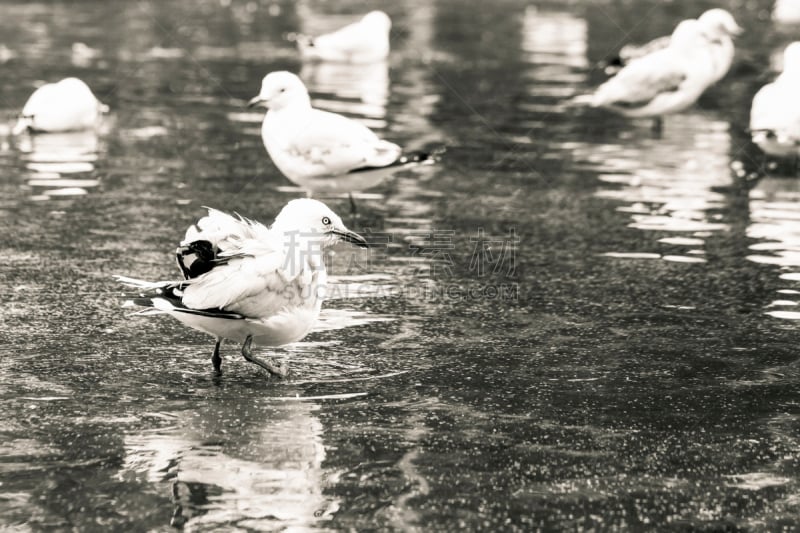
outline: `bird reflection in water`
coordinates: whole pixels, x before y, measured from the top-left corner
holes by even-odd
[[[322,439],[323,427],[315,413],[319,406],[304,402],[287,402],[273,407],[260,402],[248,406],[220,397],[205,409],[186,414],[180,426],[152,433],[128,436],[125,441],[126,455],[123,471],[133,472],[170,491],[174,505],[171,524],[176,527],[211,528],[221,526],[260,529],[312,526],[329,519],[338,508],[337,501],[322,494],[327,473],[321,467],[326,455]]]
[[[26,168],[30,173],[27,184],[34,189],[33,199],[44,200],[52,197],[82,195],[87,194],[90,189],[99,185],[99,180],[89,176],[95,169],[95,164],[104,147],[97,132],[93,130],[71,132],[24,134],[15,139]]]

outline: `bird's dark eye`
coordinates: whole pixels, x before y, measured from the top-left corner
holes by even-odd
[[[331,222],[330,218],[326,216],[325,215],[322,219],[322,224],[325,225],[329,225]]]
[[[280,91],[282,93],[286,91],[286,88],[281,88]]]

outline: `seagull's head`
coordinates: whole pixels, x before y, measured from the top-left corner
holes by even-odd
[[[703,27],[706,34],[711,38],[717,38],[725,36],[736,36],[742,33],[743,29],[736,22],[731,13],[724,9],[718,8],[714,8],[705,12],[697,19]]]
[[[260,93],[248,102],[248,107],[262,106],[270,109],[278,110],[296,103],[304,105],[310,105],[310,100],[308,92],[302,80],[295,74],[285,71],[276,71],[269,74],[263,78]]]
[[[388,32],[392,28],[391,20],[385,12],[377,10],[367,13],[361,20],[362,24],[366,25],[373,28]]]
[[[369,247],[366,239],[346,227],[339,216],[334,213],[328,206],[319,201],[311,199],[295,199],[286,204],[276,218],[272,228],[283,232],[289,241],[296,243],[304,242],[325,248],[342,240],[364,248]]]

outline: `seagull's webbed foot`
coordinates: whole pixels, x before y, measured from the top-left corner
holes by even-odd
[[[214,368],[214,372],[218,375],[221,375],[221,364],[222,360],[220,356],[220,347],[222,339],[217,337],[214,349],[211,359]]]
[[[246,360],[263,368],[273,375],[275,375],[281,378],[286,378],[289,373],[288,366],[284,364],[277,366],[270,361],[266,361],[255,356],[252,353],[251,347],[252,343],[252,335],[248,335],[245,340],[242,346],[242,355]]]

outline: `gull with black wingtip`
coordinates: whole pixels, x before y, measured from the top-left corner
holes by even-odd
[[[209,208],[207,215],[189,228],[177,251],[177,262],[183,274],[183,280],[151,282],[120,276],[116,277],[118,281],[142,291],[130,304],[147,307],[137,315],[168,314],[188,326],[212,335],[216,340],[212,360],[216,373],[221,371],[220,343],[225,339],[242,342],[242,354],[245,359],[280,377],[287,376],[288,367],[254,356],[251,343],[278,346],[298,341],[308,333],[319,316],[327,279],[322,250],[341,240],[367,248],[367,240],[345,227],[340,217],[323,203],[312,199],[297,199],[289,202],[281,211],[270,228],[251,220]]]
[[[381,139],[366,126],[345,116],[313,108],[308,91],[298,76],[286,71],[271,72],[263,79],[260,94],[249,101],[248,106],[268,106],[261,130],[263,143],[274,164],[289,180],[302,186],[312,181],[336,178],[359,173],[391,173],[421,164],[433,162],[431,154],[420,152],[405,153],[397,144]]]

